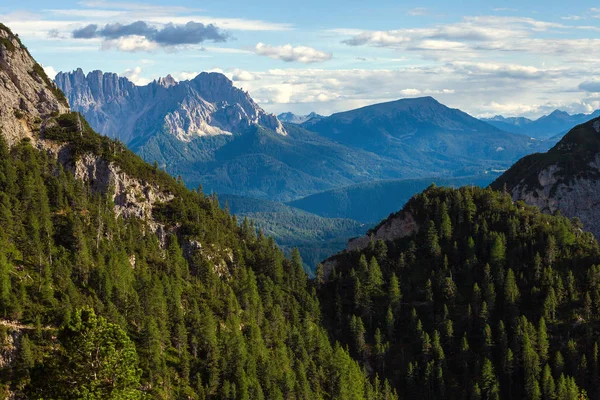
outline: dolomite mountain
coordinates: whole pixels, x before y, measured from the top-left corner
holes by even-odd
[[[56,85],[66,94],[73,109],[80,112],[99,133],[118,138],[125,143],[140,142],[162,130],[174,135],[177,139],[187,142],[198,136],[233,135],[239,134],[253,125],[258,125],[282,135],[287,135],[286,130],[273,114],[269,114],[257,105],[247,93],[233,86],[232,81],[222,74],[203,72],[191,80],[178,82],[170,75],[152,82],[144,86],[138,86],[127,79],[114,73],[106,73],[96,70],[85,75],[81,68],[69,73],[60,72],[55,78]]]
[[[214,191],[220,194],[232,194],[279,201],[287,201],[332,188],[377,179],[388,179],[415,173],[419,176],[424,172],[409,169],[392,159],[385,159],[376,154],[346,147],[294,125],[283,125],[275,115],[267,113],[258,106],[247,93],[235,87],[226,76],[216,73],[202,73],[192,80],[177,82],[170,75],[144,86],[137,86],[126,78],[115,74],[96,71],[85,74],[81,69],[68,73],[59,73],[55,79],[58,87],[64,91],[73,110],[80,112],[97,132],[118,139],[148,162],[157,162],[160,168],[175,176],[181,176],[190,189],[202,185],[206,192]]]
[[[569,218],[578,217],[584,228],[600,239],[600,118],[595,118],[574,128],[558,143],[546,153],[531,154],[520,160],[493,183],[491,187],[498,190],[507,190],[515,200],[522,200],[528,204],[538,206],[543,212],[552,213],[558,211]]]

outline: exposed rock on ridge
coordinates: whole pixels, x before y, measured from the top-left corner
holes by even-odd
[[[36,63],[27,50],[16,36],[5,27],[0,24],[0,128],[9,145],[16,143],[25,138],[33,138],[35,130],[39,129],[42,121],[52,115],[67,112],[69,108],[66,102],[60,100],[55,96],[56,86],[48,79],[40,65]]]
[[[361,250],[367,247],[370,243],[378,240],[391,241],[413,235],[419,231],[419,226],[410,212],[402,211],[399,214],[386,220],[371,233],[367,235],[349,240],[346,247],[345,251]]]
[[[286,130],[273,114],[268,114],[257,105],[246,92],[234,87],[232,82],[221,73],[202,73],[192,80],[177,82],[171,75],[156,80],[145,86],[137,86],[127,79],[112,73],[93,71],[85,75],[81,69],[68,73],[59,73],[55,79],[56,83],[66,94],[73,109],[81,112],[95,129],[102,134],[117,138],[128,144],[134,141],[139,141],[155,134],[161,129],[172,134],[182,141],[189,141],[198,136],[231,135],[239,134],[252,125],[258,125],[283,135],[287,134]]]
[[[523,158],[491,185],[493,189],[501,190],[506,189],[515,200],[522,200],[531,205],[539,207],[543,212],[553,213],[557,211],[570,218],[576,217],[580,219],[584,228],[600,239],[600,117],[573,128],[556,146],[543,154],[534,154]]]
[[[67,144],[44,139],[44,130],[56,124],[55,118],[70,111],[69,107],[61,93],[47,77],[17,37],[7,28],[0,24],[0,131],[10,147],[26,138],[36,147],[47,152],[57,158],[66,169],[72,171],[77,178],[88,183],[93,190],[102,193],[112,193],[116,216],[135,217],[147,222],[151,231],[162,229],[152,218],[152,209],[155,204],[171,200],[174,196],[163,192],[158,188],[126,174],[115,164],[95,155],[89,153],[79,157],[73,156],[71,147]],[[122,89],[114,87],[113,92]]]

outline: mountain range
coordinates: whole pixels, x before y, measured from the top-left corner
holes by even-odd
[[[323,116],[316,113],[312,112],[306,115],[297,115],[290,112],[285,113],[277,114],[277,118],[281,121],[286,123],[301,124],[306,122],[310,120],[315,121],[319,120],[323,118]]]
[[[73,109],[81,112],[98,131],[121,140],[147,161],[155,162],[174,176],[181,175],[188,186],[193,187],[202,184],[205,190],[278,201],[290,201],[321,191],[368,181],[451,175],[477,175],[489,168],[504,169],[523,155],[549,148],[545,143],[514,134],[503,132],[460,111],[448,108],[431,98],[409,99],[376,105],[307,121],[300,125],[292,124],[283,125],[276,117],[263,111],[247,93],[236,88],[224,75],[203,73],[189,81],[177,82],[169,76],[139,88],[126,79],[113,74],[96,71],[84,75],[80,69],[70,73],[59,73],[56,78],[57,86],[64,91]]]
[[[0,398],[130,399],[337,399],[341,400],[456,399],[600,399],[600,245],[590,232],[597,210],[600,146],[600,117],[576,126],[550,151],[524,157],[487,189],[467,186],[457,189],[432,185],[409,199],[405,205],[318,266],[313,279],[307,279],[298,250],[286,258],[273,241],[246,219],[241,221],[221,208],[216,195],[189,189],[159,168],[143,161],[119,141],[95,133],[82,115],[69,109],[69,103],[14,33],[0,23],[0,367]],[[242,213],[271,213],[267,222],[276,232],[278,211],[309,225],[319,219],[286,205],[230,196],[226,201]],[[570,205],[590,218],[582,221],[530,205],[538,196],[568,212]],[[355,229],[353,221],[339,220],[318,239],[335,238],[335,232]],[[292,124],[270,134],[285,138],[293,135]],[[377,209],[377,199],[363,206]]]
[[[368,106],[358,109],[334,114],[320,120],[313,124],[309,121],[304,124],[306,128],[341,144],[355,148],[359,148],[396,159],[406,167],[413,167],[427,168],[432,174],[450,174],[460,170],[483,171],[484,167],[509,165],[521,155],[544,149],[545,143],[512,133],[502,131],[459,110],[447,107],[431,97],[422,97],[395,101]]]
[[[192,80],[178,82],[169,75],[141,87],[115,74],[96,71],[85,74],[79,69],[69,73],[59,73],[54,81],[66,95],[72,108],[83,115],[97,131],[122,141],[138,155],[174,176],[181,176],[188,187],[195,188],[201,185],[204,192],[264,200],[259,210],[252,211],[243,206],[243,216],[251,215],[260,227],[272,234],[279,244],[287,248],[300,245],[303,258],[310,261],[308,267],[314,269],[326,246],[332,253],[342,248],[345,239],[360,232],[361,224],[372,223],[386,216],[414,194],[434,182],[449,182],[448,177],[458,178],[457,182],[477,182],[488,184],[495,171],[505,170],[517,159],[527,154],[548,149],[550,144],[517,134],[504,132],[461,111],[449,108],[428,97],[379,104],[326,117],[310,114],[310,119],[285,113],[282,118],[296,123],[283,123],[256,104],[248,93],[236,88],[228,78],[219,73],[201,73]],[[349,236],[330,238],[335,244],[324,246],[323,234],[339,224],[331,217],[353,220],[353,229],[343,231]],[[311,214],[309,223],[297,217],[304,205]],[[273,203],[299,201],[291,209]],[[371,199],[383,205],[373,210],[366,199]],[[400,181],[408,179],[423,179],[418,185]],[[346,192],[345,207],[340,202],[340,192]],[[274,216],[278,217],[276,230],[272,224]],[[273,207],[270,213],[265,212],[265,205]],[[310,226],[313,232],[307,235],[306,226]],[[290,239],[291,234],[297,234],[296,241]],[[259,202],[248,201],[258,207]]]
[[[316,286],[306,278],[297,250],[287,259],[271,239],[256,232],[249,223],[238,225],[236,218],[221,209],[215,198],[186,188],[182,183],[138,157],[120,142],[95,133],[81,114],[69,111],[68,102],[15,34],[0,23],[0,397],[16,399],[275,399],[291,398],[352,400],[366,395],[374,400],[397,400],[397,393],[388,381],[371,376],[347,350],[332,340],[321,318]]]
[[[510,117],[506,118],[500,115],[488,119],[484,118],[482,120],[504,131],[523,134],[538,139],[551,139],[557,142],[564,134],[574,127],[596,117],[600,116],[600,110],[597,110],[590,114],[570,114],[564,111],[556,110],[535,120],[533,120],[523,117]]]

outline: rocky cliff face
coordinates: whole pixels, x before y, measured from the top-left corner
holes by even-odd
[[[246,92],[234,87],[232,82],[220,73],[202,73],[192,80],[178,82],[170,75],[155,81],[145,86],[137,86],[128,80],[113,73],[91,72],[85,75],[81,69],[68,73],[60,73],[54,78],[59,88],[65,92],[73,109],[82,113],[97,132],[119,139],[127,144],[151,136],[159,131],[163,130],[186,142],[198,136],[231,135],[239,134],[252,125],[258,125],[284,135],[288,134],[283,126],[274,115],[267,113],[258,106]]]
[[[539,207],[543,212],[552,213],[559,211],[562,215],[572,218],[576,217],[580,219],[584,228],[600,239],[600,118],[596,118],[573,129],[554,147],[546,153],[533,155],[523,158],[491,185],[494,189],[509,191],[514,200],[522,200],[531,205]]]
[[[17,37],[7,28],[0,24],[0,130],[9,144],[13,144],[25,138],[33,138],[35,130],[39,130],[43,121],[52,115],[63,113],[69,110],[66,100],[57,95],[58,92],[53,82],[48,79],[41,66],[33,59]]]
[[[345,249],[345,251],[361,250],[367,247],[370,243],[378,240],[391,241],[413,235],[419,231],[419,226],[410,212],[401,211],[398,215],[388,219],[374,229],[374,231],[367,235],[349,240]]]
[[[172,195],[163,192],[158,188],[126,174],[115,165],[91,153],[76,158],[69,144],[44,139],[44,132],[51,127],[56,125],[56,116],[70,112],[67,100],[56,86],[46,75],[17,37],[7,28],[0,24],[0,131],[10,147],[26,138],[36,147],[53,155],[70,171],[78,178],[89,183],[92,189],[101,193],[111,193],[114,203],[117,216],[136,217],[147,222],[151,232],[163,229],[152,219],[152,207],[159,202],[166,202],[172,199]],[[93,74],[86,94],[81,94],[80,98],[106,96],[113,98],[128,90],[133,90],[133,86],[126,81],[114,76],[102,76]],[[81,75],[76,75],[74,83],[79,82]],[[168,86],[168,82],[163,80],[162,85]]]

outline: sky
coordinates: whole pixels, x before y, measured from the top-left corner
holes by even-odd
[[[191,79],[201,71],[222,72],[253,97],[265,110],[275,113],[287,111],[303,114],[313,111],[326,115],[375,103],[409,97],[432,96],[443,103],[481,118],[496,115],[538,117],[559,108],[572,113],[589,113],[600,108],[600,4],[596,1],[579,0],[575,2],[549,0],[455,1],[450,8],[444,0],[401,1],[311,0],[294,1],[268,0],[261,1],[235,0],[222,1],[158,0],[140,2],[99,0],[68,1],[64,0],[5,0],[0,3],[0,21],[16,32],[49,74],[82,68],[86,73],[93,70],[119,73],[141,86],[170,73],[177,80]]]

